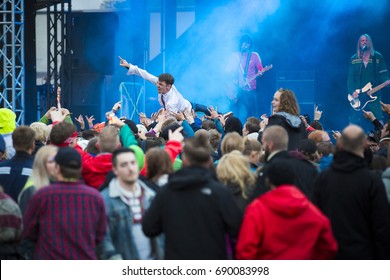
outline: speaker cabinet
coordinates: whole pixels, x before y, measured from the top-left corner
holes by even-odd
[[[282,88],[288,89],[292,90],[295,94],[298,102],[309,103],[315,103],[315,98],[314,71],[281,71],[277,73],[277,89]]]
[[[80,114],[84,116],[86,115],[90,116],[93,115],[97,121],[94,122],[105,121],[105,76],[96,74],[82,74],[72,73],[72,82],[70,98],[70,107],[74,117],[76,117]]]
[[[115,57],[115,47],[116,35],[118,27],[118,17],[116,13],[112,12],[74,12],[72,17],[71,42],[71,47],[72,51],[71,58],[71,68],[73,72],[75,71],[85,73],[98,73],[104,75],[110,75],[114,73],[115,68],[115,64],[118,60]]]

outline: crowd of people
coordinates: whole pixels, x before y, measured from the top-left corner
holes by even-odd
[[[129,75],[138,75],[156,85],[161,109],[149,117],[140,113],[139,124],[118,115],[121,106],[120,101],[114,105],[106,120],[94,124],[94,117],[80,116],[72,120],[70,110],[53,107],[38,121],[28,126],[16,126],[15,115],[10,109],[0,109],[0,186],[0,259],[112,259],[141,260],[175,259],[179,260],[268,259],[390,259],[390,155],[387,151],[390,143],[390,125],[368,107],[359,113],[370,122],[372,133],[367,134],[362,127],[352,123],[339,132],[327,133],[332,128],[324,128],[320,122],[322,114],[316,107],[313,122],[308,123],[302,115],[293,90],[280,88],[275,92],[271,104],[273,113],[269,116],[260,113],[246,116],[244,123],[236,110],[223,114],[211,107],[189,102],[177,89],[172,75],[165,73],[157,77],[121,58],[120,65],[126,68]],[[371,39],[366,34],[358,40],[358,51],[359,67],[368,67],[375,58],[366,58],[365,53],[379,57],[373,50]],[[258,54],[252,53],[253,58],[258,61],[254,74],[263,69]],[[241,56],[246,65],[243,72],[249,75],[250,59]],[[390,104],[379,103],[385,113],[390,114]],[[358,89],[364,87],[359,84],[352,87],[356,97],[361,93]],[[248,41],[242,40],[242,51],[248,49]],[[250,91],[252,81],[246,84],[246,91]],[[201,111],[206,114],[199,118],[196,111]],[[383,72],[383,68],[374,66],[373,69]]]

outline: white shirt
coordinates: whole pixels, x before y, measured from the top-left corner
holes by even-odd
[[[173,84],[171,88],[167,93],[163,94],[158,94],[158,101],[163,108],[165,102],[165,110],[177,113],[178,112],[182,112],[186,110],[191,111],[192,107],[190,102],[184,98]],[[149,73],[145,70],[140,68],[137,66],[131,64],[127,73],[129,75],[137,75],[141,77],[146,80],[147,80],[157,86],[158,77],[155,76]],[[163,102],[162,100],[163,97]]]

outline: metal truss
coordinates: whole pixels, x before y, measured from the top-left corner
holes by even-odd
[[[2,68],[2,73],[0,73],[0,106],[4,108],[8,108],[15,112],[17,125],[24,124],[24,93],[25,89],[24,72],[24,0],[2,0],[0,3],[0,27],[1,31],[0,38],[0,64]]]
[[[71,0],[61,0],[53,1],[47,0],[46,8],[47,14],[47,79],[46,88],[47,108],[49,108],[55,104],[56,104],[56,88],[61,85],[61,71],[60,66],[69,63],[65,57],[66,53],[70,58],[70,33],[71,27],[70,23],[71,17]],[[54,6],[52,2],[56,2]]]

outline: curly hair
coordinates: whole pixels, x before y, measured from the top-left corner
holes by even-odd
[[[46,143],[49,136],[50,131],[49,127],[45,124],[41,122],[34,122],[30,124],[30,128],[32,128],[35,132],[35,140],[41,142],[45,144]]]
[[[293,91],[288,89],[280,88],[278,91],[281,93],[280,98],[280,105],[278,111],[280,112],[284,112],[289,113],[295,116],[299,116],[300,115],[300,111],[298,103],[295,95]]]

